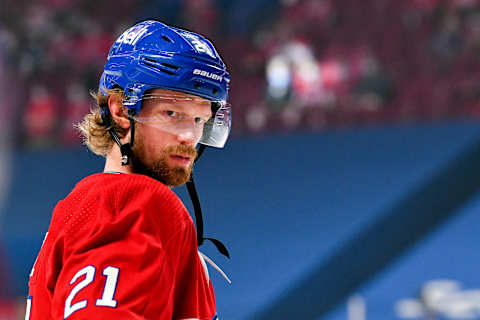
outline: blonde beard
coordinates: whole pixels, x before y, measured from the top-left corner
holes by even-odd
[[[170,187],[174,187],[182,185],[189,181],[193,168],[193,161],[188,167],[176,166],[169,166],[167,161],[169,156],[172,154],[182,154],[189,155],[191,159],[195,159],[197,155],[196,149],[195,148],[183,145],[173,146],[168,147],[161,151],[161,153],[158,158],[148,162],[144,161],[147,159],[141,130],[137,130],[133,150],[132,164],[134,173],[144,174],[165,184]]]

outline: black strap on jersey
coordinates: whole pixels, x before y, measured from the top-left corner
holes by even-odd
[[[201,207],[198,195],[196,189],[192,172],[190,179],[186,184],[187,189],[191,199],[194,209],[195,217],[197,232],[197,245],[200,246],[204,243],[204,240],[208,240],[212,242],[220,253],[224,255],[228,258],[230,258],[230,255],[225,245],[220,241],[214,238],[204,237],[203,222],[203,216]],[[201,144],[199,148],[195,162],[199,159],[205,149],[205,145]]]

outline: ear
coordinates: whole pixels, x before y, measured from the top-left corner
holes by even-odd
[[[115,121],[121,128],[128,129],[130,128],[130,122],[128,118],[128,116],[122,103],[122,99],[120,95],[118,94],[111,94],[108,100],[108,105],[113,121]]]

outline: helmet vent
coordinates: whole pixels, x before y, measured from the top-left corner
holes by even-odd
[[[163,63],[159,64],[156,60],[151,58],[143,57],[142,61],[141,61],[143,64],[148,66],[158,71],[160,71],[169,75],[176,75],[175,71],[179,69],[179,67],[167,63]],[[172,71],[164,68],[166,67],[172,69],[174,70]]]
[[[201,85],[199,82],[195,82],[194,84],[194,88],[196,89],[200,89]]]
[[[218,92],[218,90],[217,89],[213,89],[212,92],[215,96]]]
[[[145,57],[142,59],[144,60],[154,64],[158,64],[158,62],[154,59],[149,58]]]
[[[168,37],[164,35],[162,35],[162,39],[167,42],[172,43],[173,41]]]
[[[169,75],[175,75],[175,73],[171,71],[163,69],[164,68],[157,67],[159,66],[151,63],[145,62],[143,63],[148,66],[157,70],[158,71],[160,71]]]
[[[167,63],[161,63],[162,66],[176,70],[180,69],[178,68],[180,67]]]

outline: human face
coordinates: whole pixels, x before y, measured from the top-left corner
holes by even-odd
[[[144,100],[138,119],[135,123],[135,132],[132,163],[134,172],[145,174],[164,183],[169,186],[180,186],[189,180],[196,155],[195,148],[202,136],[204,123],[212,116],[211,105],[210,101],[190,94],[160,89],[156,89],[149,93],[149,98]]]

